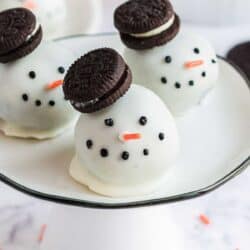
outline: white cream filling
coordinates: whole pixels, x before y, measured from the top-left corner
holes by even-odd
[[[36,34],[40,27],[40,23],[36,22],[36,24],[35,28],[31,34],[27,36],[26,41],[28,41]]]
[[[96,104],[99,100],[99,98],[95,98],[95,99],[89,101],[85,103],[81,102],[70,101],[72,105],[76,107],[77,108],[85,108],[87,106]]]
[[[164,31],[168,30],[173,24],[175,20],[175,15],[173,15],[169,20],[168,22],[164,24],[157,28],[147,32],[138,34],[130,34],[131,36],[139,38],[151,37],[159,34],[163,32]]]

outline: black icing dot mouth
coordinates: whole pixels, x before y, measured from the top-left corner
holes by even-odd
[[[104,120],[105,125],[109,127],[113,127],[114,125],[114,120],[111,118],[107,119],[105,119],[105,122]]]
[[[167,78],[165,77],[161,77],[161,82],[164,84],[168,83],[167,82]]]
[[[93,141],[91,140],[87,140],[86,142],[86,146],[89,150],[90,149],[93,147]]]
[[[32,79],[35,79],[36,77],[36,73],[34,71],[30,71],[29,73],[29,77]]]
[[[202,74],[202,77],[206,77],[206,72],[204,72],[206,71],[202,72],[201,76]]]
[[[53,107],[54,105],[55,107],[55,101],[51,100],[51,102],[50,100],[48,104]]]
[[[129,153],[127,151],[123,151],[125,152],[122,152],[121,157],[123,160],[128,160],[129,158]]]
[[[27,93],[23,93],[21,96],[21,97],[24,102],[28,102],[30,98],[28,94]],[[40,107],[42,105],[42,101],[40,99],[36,99],[38,100],[35,100],[34,104],[36,105],[34,106]],[[54,107],[56,104],[57,103],[53,100],[50,100],[48,103],[49,106]]]
[[[140,117],[139,121],[140,125],[145,126],[147,123],[147,117],[143,116],[141,117]]]
[[[192,80],[190,80],[188,84],[191,86],[194,86],[194,81]]]
[[[110,156],[110,152],[106,147],[102,147],[99,151],[99,155],[103,158],[106,158]],[[125,150],[126,151],[121,151],[120,155],[119,156],[121,160],[128,161],[130,157],[131,156],[129,151]],[[85,147],[89,150],[91,150],[93,148],[94,144],[93,140],[89,138],[85,140]],[[145,155],[143,156],[148,156],[150,155],[150,151],[149,148],[145,148],[147,147],[143,148],[142,149],[141,154]],[[165,133],[163,132],[159,132],[158,135],[158,140],[163,141],[165,140]],[[141,116],[140,119],[140,121],[143,121],[143,125],[145,123],[147,123],[147,119],[145,116]],[[113,121],[110,117],[109,119],[104,120],[104,122],[111,119]]]
[[[128,151],[124,151],[120,154],[120,158],[125,161],[129,160],[130,156],[130,153]],[[107,158],[109,156],[109,152],[108,149],[104,148],[101,148],[100,152],[100,156],[103,158]],[[86,146],[89,150],[93,148],[93,141],[89,139],[86,142]],[[165,139],[165,134],[162,132],[161,131],[158,135],[158,139],[161,141],[164,141]],[[150,154],[150,152],[148,148],[144,148],[143,151],[142,150],[144,156],[149,156]]]
[[[35,103],[36,106],[38,107],[42,105],[42,102],[40,100],[36,100]]]
[[[175,88],[180,89],[181,88],[181,84],[178,82],[175,83]]]
[[[169,64],[170,62],[171,64],[172,60],[171,56],[166,56],[165,58],[165,62]]]
[[[210,61],[214,64],[216,64],[218,62],[214,59],[213,59]]]
[[[106,158],[109,156],[109,152],[106,148],[102,148],[100,151],[100,153],[101,157]]]
[[[27,102],[29,99],[28,95],[27,94],[23,94],[22,97],[23,101]]]
[[[194,48],[194,50],[193,50],[195,54],[199,54],[200,52],[199,48]]]
[[[163,141],[165,138],[165,134],[161,132],[160,134],[159,132],[158,138],[159,136],[159,140]]]

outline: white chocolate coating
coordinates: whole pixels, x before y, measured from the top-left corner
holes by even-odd
[[[198,104],[208,91],[214,87],[218,78],[218,67],[216,55],[214,50],[208,42],[200,36],[190,33],[184,33],[180,32],[174,39],[165,45],[148,50],[141,51],[137,51],[126,48],[124,54],[125,59],[133,72],[133,81],[137,84],[141,84],[155,92],[163,100],[170,110],[175,116],[183,115],[194,106]],[[201,61],[202,60],[203,64],[189,68],[185,67],[186,63]],[[171,57],[171,62],[166,64],[165,60],[166,55]],[[199,53],[194,52],[195,47],[199,49]],[[180,83],[180,88],[178,88],[179,84],[176,88],[176,83]],[[163,76],[165,81],[163,84],[162,80]],[[190,81],[193,81],[193,85],[190,85]],[[215,63],[211,62],[215,59]]]
[[[67,69],[74,59],[74,55],[65,48],[59,46],[53,42],[48,42],[42,44],[32,53],[25,57],[10,63],[4,64],[0,64],[0,73],[1,77],[0,84],[0,111],[1,127],[7,135],[22,137],[29,137],[41,139],[55,136],[63,132],[78,116],[69,103],[64,100],[64,95],[61,86],[50,90],[45,89],[48,85],[56,81],[63,79]],[[65,68],[65,73],[61,73],[57,70],[60,66]],[[35,72],[36,76],[33,80],[29,75],[31,71]],[[23,95],[28,95],[27,100],[24,100]],[[38,101],[40,105],[35,104]]]
[[[0,11],[11,8],[18,7],[23,7],[28,8],[37,16],[38,20],[38,22],[42,25],[44,32],[46,35],[50,35],[56,31],[59,27],[62,27],[62,24],[66,16],[66,5],[64,0],[1,0],[0,3]]]
[[[132,36],[140,38],[151,37],[159,34],[163,32],[164,31],[168,30],[173,24],[175,20],[175,15],[173,15],[169,20],[169,21],[159,27],[156,28],[150,31],[144,33],[136,34],[129,34]]]
[[[169,169],[175,163],[179,150],[179,144],[178,135],[174,119],[162,101],[154,93],[147,89],[137,85],[132,85],[129,91],[113,105],[101,111],[94,113],[81,115],[75,130],[76,156],[72,162],[70,170],[71,176],[78,181],[86,185],[92,190],[103,195],[116,197],[141,195],[151,193],[157,189],[162,184],[166,177]],[[130,133],[139,133],[142,139],[125,141],[120,140],[121,136]],[[114,125],[110,127],[104,124],[106,119],[113,119]],[[100,153],[101,149],[108,149],[108,157],[102,157]],[[147,124],[143,126],[139,121],[142,116],[147,117]],[[126,161],[121,157],[124,151],[128,152],[129,157]],[[88,148],[86,143],[90,139],[92,143],[92,147]],[[164,134],[164,140],[159,139],[160,132]],[[144,155],[144,149],[148,149],[148,155]]]

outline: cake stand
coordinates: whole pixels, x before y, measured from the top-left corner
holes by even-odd
[[[154,194],[137,197],[115,199],[98,195],[90,191],[70,178],[68,171],[69,164],[74,154],[73,128],[62,136],[52,140],[38,142],[33,140],[23,140],[10,138],[0,135],[0,179],[7,184],[18,190],[38,198],[56,203],[48,222],[48,230],[42,246],[42,250],[86,249],[91,250],[141,249],[148,250],[185,249],[180,244],[183,236],[178,231],[171,215],[166,206],[154,206],[156,205],[192,199],[208,193],[220,187],[245,170],[250,162],[250,99],[249,82],[240,70],[219,56],[218,61],[220,68],[220,74],[218,85],[205,99],[202,103],[185,116],[176,120],[182,143],[181,155],[175,167],[170,171],[166,184]],[[99,34],[99,35],[67,37],[56,41],[63,46],[73,49],[77,57],[92,49],[102,47],[112,47],[122,53],[123,48],[116,34]]]

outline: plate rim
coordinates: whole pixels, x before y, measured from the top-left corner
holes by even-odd
[[[79,207],[99,209],[123,209],[132,208],[147,207],[151,206],[158,205],[168,204],[176,202],[184,201],[200,197],[209,193],[219,188],[240,174],[249,167],[250,161],[250,154],[246,159],[239,164],[235,169],[212,184],[203,188],[189,192],[185,193],[162,198],[151,199],[147,200],[119,203],[115,203],[93,202],[90,201],[71,198],[45,193],[29,188],[13,180],[0,172],[0,181],[4,183],[8,186],[27,195],[31,196],[35,198],[55,203]],[[55,41],[59,41],[83,37],[110,36],[118,34],[110,31],[109,33],[87,34],[81,34],[63,37],[55,39]],[[232,66],[244,79],[250,91],[250,81],[245,74],[239,67],[229,60],[221,56],[217,56],[218,58]]]

